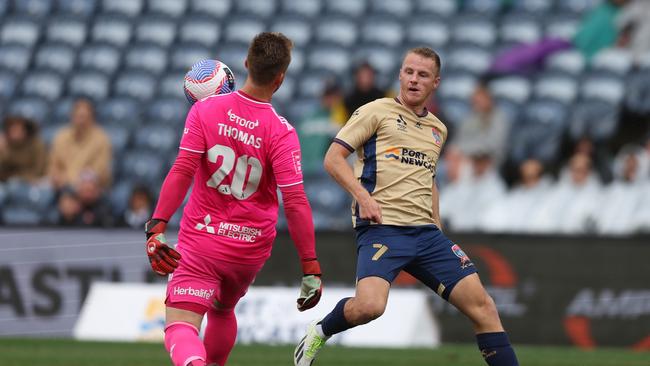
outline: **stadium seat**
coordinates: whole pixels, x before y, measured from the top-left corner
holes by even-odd
[[[367,1],[365,0],[352,1],[346,0],[327,0],[329,1],[324,1],[326,13],[332,14],[343,15],[358,19],[363,16],[366,12],[367,6]]]
[[[322,179],[318,176],[317,179],[311,179],[307,178],[304,184],[305,186],[305,192],[314,210],[319,212],[322,214],[336,214],[340,215],[343,209],[350,204],[346,193],[335,183],[330,179]]]
[[[106,126],[102,126],[110,139],[115,161],[120,157],[125,150],[129,143],[130,133],[129,129],[125,127],[116,125],[110,125]]]
[[[380,17],[374,16],[365,19],[360,32],[362,41],[368,43],[373,43],[388,47],[395,47],[400,46],[403,42],[405,32],[402,23],[398,22],[393,19],[381,16]]]
[[[0,20],[6,14],[7,14],[9,10],[9,6],[10,0],[0,0]],[[296,0],[299,1],[301,0]],[[319,0],[315,0],[317,1]]]
[[[165,173],[165,163],[158,154],[144,148],[140,149],[125,151],[120,169],[121,171],[119,176],[123,179],[127,179],[135,182],[147,184],[151,186],[159,186]]]
[[[625,90],[624,80],[618,77],[602,76],[599,74],[592,74],[586,76],[583,80],[580,87],[580,95],[582,99],[594,99],[599,100],[613,104],[619,104],[622,100],[624,96]]]
[[[131,45],[129,50],[125,53],[124,60],[124,67],[133,70],[140,70],[158,75],[167,69],[168,59],[167,50],[159,45],[151,43],[146,43],[140,44],[136,43]]]
[[[128,17],[132,19],[139,15],[142,11],[144,6],[144,0],[102,0],[102,11],[108,13],[114,13],[123,15]]]
[[[528,103],[524,108],[522,112],[522,117],[518,123],[513,124],[513,128],[511,140],[511,159],[517,164],[528,158],[536,158],[545,163],[550,163],[556,160],[558,155],[567,119],[567,108],[563,104],[556,101],[544,100],[535,100]]]
[[[490,90],[495,98],[506,99],[519,104],[526,102],[529,98],[531,94],[531,85],[528,78],[519,76],[506,76],[508,77],[499,78],[494,80],[489,83]]]
[[[244,66],[244,61],[246,58],[248,51],[248,47],[241,43],[224,43],[217,49],[218,53],[212,57],[222,61],[231,68],[232,71],[241,74],[246,74],[246,70]],[[244,80],[236,79],[236,83],[242,83],[236,85],[242,86]]]
[[[300,48],[308,47],[312,37],[312,29],[311,24],[301,17],[291,16],[281,16],[276,18],[271,26],[271,31],[282,33],[292,40],[295,45]]]
[[[93,23],[92,36],[92,40],[96,42],[106,42],[118,47],[123,47],[130,41],[132,32],[132,24],[128,19],[121,16],[113,15],[104,15],[95,19]]]
[[[237,0],[235,3],[235,9],[237,13],[234,14],[236,18],[238,13],[244,15],[253,15],[265,19],[271,18],[275,14],[277,10],[277,5],[276,0]]]
[[[185,96],[183,88],[183,82],[185,74],[185,70],[180,72],[170,73],[165,73],[160,82],[158,93],[159,97],[170,97],[178,99],[185,99]],[[236,79],[236,85],[242,85],[240,80]]]
[[[524,16],[520,14],[515,14],[513,15],[502,19],[499,34],[501,41],[508,43],[532,43],[538,41],[542,36],[542,31],[537,19],[533,16]]]
[[[48,41],[64,43],[76,48],[83,44],[87,35],[86,23],[78,20],[73,16],[63,16],[50,19],[49,23],[45,32],[45,36]]]
[[[193,64],[202,59],[217,58],[219,57],[217,55],[213,55],[210,49],[200,44],[177,44],[173,49],[170,58],[170,62],[171,70],[187,72],[191,68]],[[182,81],[179,81],[179,85],[182,90]],[[230,66],[225,60],[224,62]]]
[[[146,124],[159,124],[173,127],[179,131],[183,128],[190,105],[185,98],[181,99],[177,98],[165,98],[161,99],[158,99],[153,102],[147,107],[146,116]],[[180,84],[176,87],[180,88]]]
[[[40,224],[44,221],[40,210],[22,206],[23,205],[7,205],[1,210],[2,216],[2,221],[5,225],[12,226],[35,226]]]
[[[74,49],[68,45],[60,43],[46,43],[37,48],[34,64],[37,68],[53,70],[64,75],[71,71],[75,63],[76,53]]]
[[[571,40],[575,34],[579,26],[580,20],[579,16],[568,14],[557,14],[550,16],[546,15],[545,26],[545,37],[559,38]]]
[[[350,53],[344,48],[331,46],[326,46],[324,47],[314,47],[307,57],[307,64],[310,70],[321,70],[328,71],[335,74],[345,74],[350,69],[351,63]]]
[[[575,75],[580,75],[584,71],[586,64],[585,58],[579,51],[573,50],[568,50],[564,51],[561,51],[550,56],[546,62],[545,66],[546,70],[563,72]]]
[[[446,63],[446,70],[463,71],[472,73],[476,75],[484,73],[488,68],[492,61],[492,57],[489,51],[480,47],[466,46],[456,46],[458,47],[449,48],[445,63]]]
[[[56,72],[44,70],[32,69],[24,78],[22,84],[22,92],[25,97],[35,97],[42,98],[50,102],[58,101],[58,99],[63,95],[64,81],[62,76]]]
[[[287,74],[282,85],[276,92],[273,96],[274,105],[276,101],[281,104],[285,104],[290,101],[291,101],[295,92],[296,86],[296,82],[294,78]]]
[[[0,101],[5,101],[11,99],[14,95],[16,91],[18,83],[18,77],[14,73],[7,71],[0,71]]]
[[[413,10],[413,6],[412,2],[408,1],[372,1],[369,3],[370,7],[370,13],[373,14],[387,16],[392,17],[393,19],[397,18],[402,19],[410,15]]]
[[[557,10],[559,13],[563,13],[584,14],[592,8],[599,4],[602,1],[598,0],[564,0],[557,2]]]
[[[288,105],[284,113],[292,125],[298,125],[321,104],[318,98],[312,97],[295,97]],[[299,92],[304,94],[305,90],[300,90],[305,82],[305,78],[302,78],[297,81]],[[317,94],[322,94],[322,85]],[[319,80],[313,80],[315,84]],[[314,85],[309,87],[314,88]],[[320,79],[321,81],[325,79]]]
[[[163,155],[177,148],[179,140],[179,133],[176,132],[181,130],[180,129],[166,126],[155,123],[151,123],[140,126],[135,132],[134,146],[138,149],[145,149],[149,151],[157,152]]]
[[[101,100],[105,98],[109,95],[110,87],[109,77],[105,74],[96,71],[88,70],[82,70],[70,76],[68,82],[68,93],[72,96],[86,96],[96,100]]]
[[[45,124],[40,130],[40,135],[46,145],[51,146],[51,144],[55,136],[64,125],[60,124]]]
[[[458,2],[455,0],[439,0],[435,1],[427,0],[416,0],[416,4],[414,13],[422,15],[435,15],[443,17],[448,19],[454,15],[458,11],[457,4]]]
[[[238,17],[240,18],[230,20],[226,25],[224,31],[224,40],[228,42],[238,42],[244,45],[248,46],[251,40],[259,33],[265,30],[265,23],[259,19],[250,17]]]
[[[50,15],[54,6],[54,0],[19,0],[14,2],[14,13],[23,16],[28,16],[35,19],[41,19],[46,17]]]
[[[0,42],[3,44],[16,44],[31,48],[35,45],[39,38],[40,34],[40,27],[36,20],[24,17],[13,16],[3,21],[1,31]]]
[[[450,38],[450,33],[449,28],[444,21],[440,19],[432,21],[430,18],[425,18],[419,17],[408,23],[406,30],[406,39],[409,46],[418,46],[425,45],[437,49],[446,46]]]
[[[124,213],[128,207],[131,194],[133,188],[133,184],[130,180],[126,179],[120,179],[111,189],[108,198],[110,202],[112,212],[115,217],[121,217]]]
[[[286,15],[290,14],[300,16],[306,18],[312,18],[320,14],[322,7],[322,0],[282,0],[281,5],[281,12]]]
[[[345,47],[351,47],[356,43],[358,36],[358,30],[354,21],[348,18],[336,16],[334,17],[330,17],[322,18],[316,26],[315,35],[316,40],[319,42],[334,44]]]
[[[119,124],[125,126],[137,124],[141,118],[141,106],[137,101],[131,98],[112,98],[104,100],[96,106],[97,110],[97,117],[101,124]]]
[[[445,97],[438,97],[439,105],[445,120],[443,122],[448,124],[450,123],[454,125],[459,126],[468,116],[471,111],[471,107],[467,98]]]
[[[551,11],[553,6],[553,2],[546,0],[517,0],[513,2],[513,12],[522,13],[533,15],[539,17],[543,17]]]
[[[593,142],[606,142],[612,137],[616,130],[619,118],[618,109],[618,105],[597,100],[587,100],[577,103],[572,109],[572,113],[569,126],[569,133],[571,138],[575,141],[586,136],[590,137]]]
[[[476,86],[477,82],[477,78],[470,73],[456,72],[447,72],[445,75],[445,82],[441,83],[436,93],[442,98],[470,98]]]
[[[358,47],[354,53],[353,59],[356,64],[367,61],[372,65],[379,75],[390,75],[394,80],[397,75],[394,71],[400,66],[401,59],[401,54],[393,48],[381,46],[366,45]],[[388,80],[389,84],[393,80]]]
[[[206,47],[212,47],[219,41],[221,34],[220,24],[212,18],[205,16],[201,17],[193,17],[188,19],[180,26],[178,34],[180,43],[189,43],[191,42],[198,43]]]
[[[71,15],[76,17],[79,19],[87,19],[92,16],[95,12],[98,4],[98,0],[57,0],[57,8],[59,13],[63,15]]]
[[[626,75],[632,68],[633,64],[632,55],[630,51],[618,48],[608,48],[598,52],[593,58],[591,64],[591,70],[595,72],[604,72],[616,74],[622,76]]]
[[[138,23],[135,28],[134,35],[135,41],[140,42],[150,42],[158,45],[161,47],[169,47],[176,37],[176,22],[173,20],[168,18],[153,16],[155,17],[140,18]]]
[[[36,97],[31,97],[12,100],[9,106],[8,111],[9,114],[22,116],[30,119],[40,125],[47,123],[49,119],[50,105],[45,99]]]
[[[538,79],[534,87],[534,96],[539,99],[553,99],[565,104],[571,104],[576,100],[578,93],[578,86],[577,82],[573,77],[563,74],[545,73],[538,77]]]
[[[31,208],[43,210],[53,203],[55,194],[54,190],[48,185],[32,185],[21,180],[9,180],[5,185],[7,196],[7,204],[12,205],[18,205]]]
[[[650,115],[650,73],[646,70],[640,70],[628,76],[626,84],[625,106],[631,111],[643,115]]]
[[[52,110],[50,114],[52,118],[47,124],[61,125],[69,122],[72,109],[73,105],[77,98],[71,97],[65,97],[57,100],[53,105]]]
[[[291,62],[288,69],[287,74],[294,76],[299,76],[303,70],[306,62],[306,57],[304,52],[304,48],[296,48],[292,50],[291,57]],[[238,85],[243,85],[242,83]],[[243,83],[243,79],[241,82]]]
[[[113,92],[115,97],[129,97],[141,102],[146,102],[150,100],[154,97],[157,87],[156,77],[155,76],[140,70],[136,71],[125,70],[116,79],[113,86]]]
[[[115,73],[120,66],[122,54],[118,48],[109,43],[93,43],[87,45],[80,51],[78,64],[81,68],[98,71],[111,75]]]
[[[502,0],[464,0],[462,3],[462,12],[467,13],[477,14],[484,17],[489,16],[491,17],[499,13],[501,10]]]
[[[179,19],[183,16],[186,11],[188,7],[188,0],[150,0],[148,3],[148,9],[150,13],[167,16]]]
[[[485,18],[477,16],[466,16],[454,18],[452,33],[452,37],[455,42],[480,46],[484,48],[492,46],[496,42],[497,34],[496,29],[493,22]]]
[[[190,5],[190,9],[194,14],[199,15],[199,14],[212,16],[220,19],[223,18],[230,13],[232,6],[232,0],[212,0],[208,1],[202,0],[191,0]]]
[[[24,46],[22,45],[12,44],[10,45],[4,45],[0,46],[0,69],[12,72],[19,75],[23,73],[29,66],[30,59],[32,54],[30,48]]]

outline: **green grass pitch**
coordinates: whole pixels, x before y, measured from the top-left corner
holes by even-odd
[[[70,340],[28,339],[12,339],[0,338],[0,366],[148,366],[171,365],[162,344],[140,343],[116,343],[78,342]],[[336,347],[325,347],[314,366],[456,366],[485,365],[478,352],[475,345],[445,345],[436,350],[376,349],[363,349]],[[635,352],[624,349],[600,349],[593,351],[582,351],[574,348],[558,347],[516,346],[521,366],[650,366],[650,352]],[[289,366],[293,364],[291,358],[293,347],[285,346],[245,346],[237,345],[231,355],[228,366]]]

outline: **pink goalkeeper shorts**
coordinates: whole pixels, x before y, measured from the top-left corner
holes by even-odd
[[[193,252],[181,251],[182,257],[177,268],[169,277],[167,287],[165,304],[168,306],[203,314],[218,302],[220,308],[234,308],[240,298],[245,295],[250,285],[254,280],[256,275],[261,269],[264,263],[253,265],[247,265],[212,259]]]

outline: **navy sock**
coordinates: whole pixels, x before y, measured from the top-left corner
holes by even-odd
[[[505,332],[494,332],[492,333],[481,333],[476,335],[477,343],[483,357],[486,363],[491,366],[519,366],[515,353]]]
[[[353,327],[353,326],[349,324],[344,315],[344,307],[346,303],[351,297],[347,297],[340,300],[335,307],[320,323],[324,334],[327,336],[330,336],[344,331]]]

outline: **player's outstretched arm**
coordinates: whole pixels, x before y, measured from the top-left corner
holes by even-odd
[[[297,300],[297,307],[300,312],[314,307],[320,300],[322,293],[321,269],[316,257],[314,228],[312,218],[312,212],[302,184],[297,184],[286,187],[281,187],[282,197],[290,235],[300,257],[303,276],[301,285],[300,294]]]
[[[359,182],[355,177],[353,172],[346,159],[351,152],[345,147],[337,142],[333,142],[328,150],[324,160],[324,165],[325,169],[344,189],[350,193],[359,205],[360,213],[360,218],[366,220],[371,220],[381,225],[382,221],[381,209],[377,202],[372,198],[370,194]]]
[[[145,230],[147,240],[146,245],[146,249],[149,260],[153,270],[158,274],[163,276],[173,272],[178,265],[178,261],[181,257],[179,253],[167,245],[165,236],[166,224],[181,204],[192,182],[193,177],[200,163],[201,154],[184,150],[180,150],[176,160],[173,165],[163,183],[155,211],[151,220],[146,223]]]

